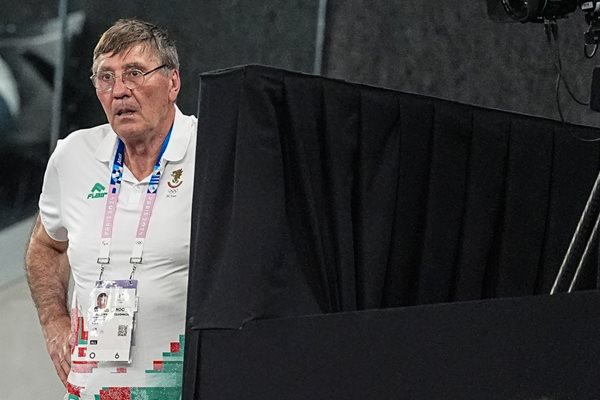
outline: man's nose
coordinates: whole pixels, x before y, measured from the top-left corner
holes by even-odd
[[[115,82],[113,88],[112,87],[113,96],[119,98],[130,94],[131,90],[125,84],[123,80],[122,76],[120,76],[115,78]]]

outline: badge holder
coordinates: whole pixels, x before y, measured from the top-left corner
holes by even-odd
[[[82,339],[74,351],[73,359],[77,361],[98,362],[131,362],[131,347],[135,316],[137,309],[137,280],[130,279],[128,280],[114,280],[110,281],[98,280],[90,294],[89,305],[84,322]]]

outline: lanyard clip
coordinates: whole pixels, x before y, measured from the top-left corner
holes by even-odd
[[[100,272],[99,276],[98,281],[101,281],[102,279],[103,273],[105,269],[105,265],[107,264],[101,264]]]
[[[138,265],[142,263],[142,257],[132,257],[130,258],[130,262],[132,265],[132,270],[129,278],[130,280],[134,278],[133,277]]]
[[[105,269],[105,266],[110,263],[110,257],[100,257],[97,259],[97,263],[100,264],[100,272],[98,280],[102,280],[103,273]]]

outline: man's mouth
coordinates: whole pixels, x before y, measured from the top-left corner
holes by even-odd
[[[131,109],[119,109],[118,111],[117,109],[116,115],[120,117],[123,116],[130,116],[134,114],[135,112],[135,110]]]

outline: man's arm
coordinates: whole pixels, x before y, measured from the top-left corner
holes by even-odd
[[[45,230],[38,215],[31,237],[26,255],[26,273],[32,297],[36,307],[49,355],[62,382],[66,386],[71,361],[69,344],[71,329],[69,312],[67,306],[67,295],[70,273],[70,268],[66,254],[68,241],[61,242],[52,239]]]

